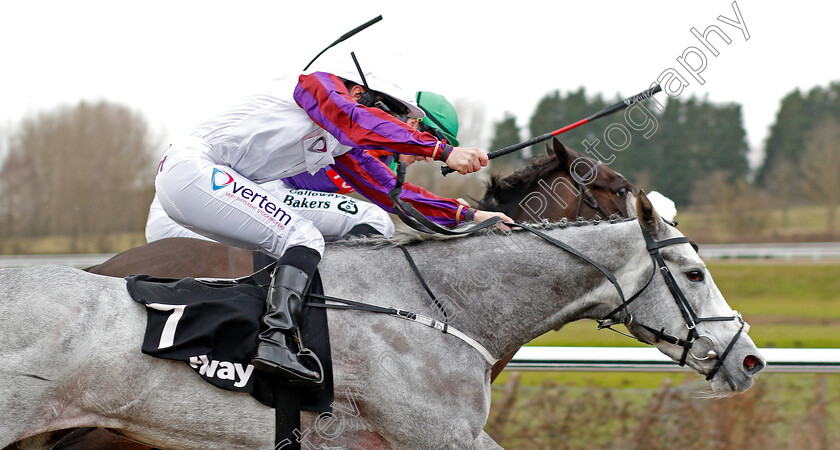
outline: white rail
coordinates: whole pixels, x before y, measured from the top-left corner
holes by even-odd
[[[754,259],[811,260],[831,260],[840,259],[840,242],[812,242],[808,243],[771,243],[749,244],[701,244],[699,252],[700,256],[705,259]]]
[[[664,372],[692,370],[686,367],[681,367],[656,349],[651,347],[548,347],[526,346],[518,351],[506,370],[537,371],[625,371]],[[768,362],[764,372],[840,373],[840,349],[786,348],[759,349]]]

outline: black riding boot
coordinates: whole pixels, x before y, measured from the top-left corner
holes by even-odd
[[[286,379],[303,384],[316,384],[320,382],[321,374],[306,367],[301,363],[297,355],[289,346],[287,339],[292,338],[297,330],[302,309],[304,294],[311,278],[306,273],[294,266],[278,264],[272,275],[272,281],[267,294],[267,311],[263,319],[266,329],[259,336],[259,343],[256,354],[252,362],[257,370],[281,374]]]

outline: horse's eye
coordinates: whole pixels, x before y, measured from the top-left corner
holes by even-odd
[[[622,187],[617,191],[615,193],[617,196],[622,198],[627,196],[628,191],[626,187]]]
[[[693,282],[700,282],[704,281],[704,275],[702,271],[700,270],[693,270],[686,272],[686,275],[689,280]]]

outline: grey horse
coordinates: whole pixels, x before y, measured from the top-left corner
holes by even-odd
[[[293,436],[306,448],[499,448],[483,430],[490,408],[490,370],[493,360],[550,330],[579,319],[604,319],[607,315],[625,323],[635,337],[653,344],[677,362],[685,356],[684,350],[651,330],[679,336],[686,330],[685,318],[653,262],[642,231],[659,243],[683,235],[659,217],[642,192],[637,200],[629,197],[639,216],[636,220],[568,227],[547,224],[541,232],[580,251],[611,273],[631,302],[622,307],[616,288],[598,268],[525,231],[482,233],[460,238],[420,238],[406,244],[430,286],[447,310],[449,332],[394,316],[358,311],[328,311],[336,392],[333,414],[304,413],[300,432]],[[139,352],[147,312],[127,294],[125,281],[58,266],[0,270],[0,373],[6,381],[0,388],[0,448],[16,442],[19,448],[47,448],[58,439],[58,430],[80,427],[103,427],[140,442],[163,448],[273,448],[273,411],[247,395],[220,390],[203,381],[186,364],[149,357]],[[320,267],[327,295],[436,316],[423,287],[413,276],[402,252],[389,240],[330,245]],[[738,320],[698,322],[695,328],[710,347],[707,355],[691,351],[685,363],[703,375],[715,370],[709,386],[722,395],[747,390],[766,363]],[[677,287],[698,317],[735,317],[693,248],[681,239],[659,250]]]

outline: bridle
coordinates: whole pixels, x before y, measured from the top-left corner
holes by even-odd
[[[569,168],[570,175],[580,193],[577,204],[574,216],[575,220],[578,220],[581,216],[580,214],[583,203],[602,214],[605,219],[610,217],[611,214],[604,209],[597,201],[588,186],[588,183],[584,183],[585,180],[589,180],[597,170],[603,163],[599,160],[596,160],[594,164],[590,169],[583,177],[579,177],[572,167]]]

